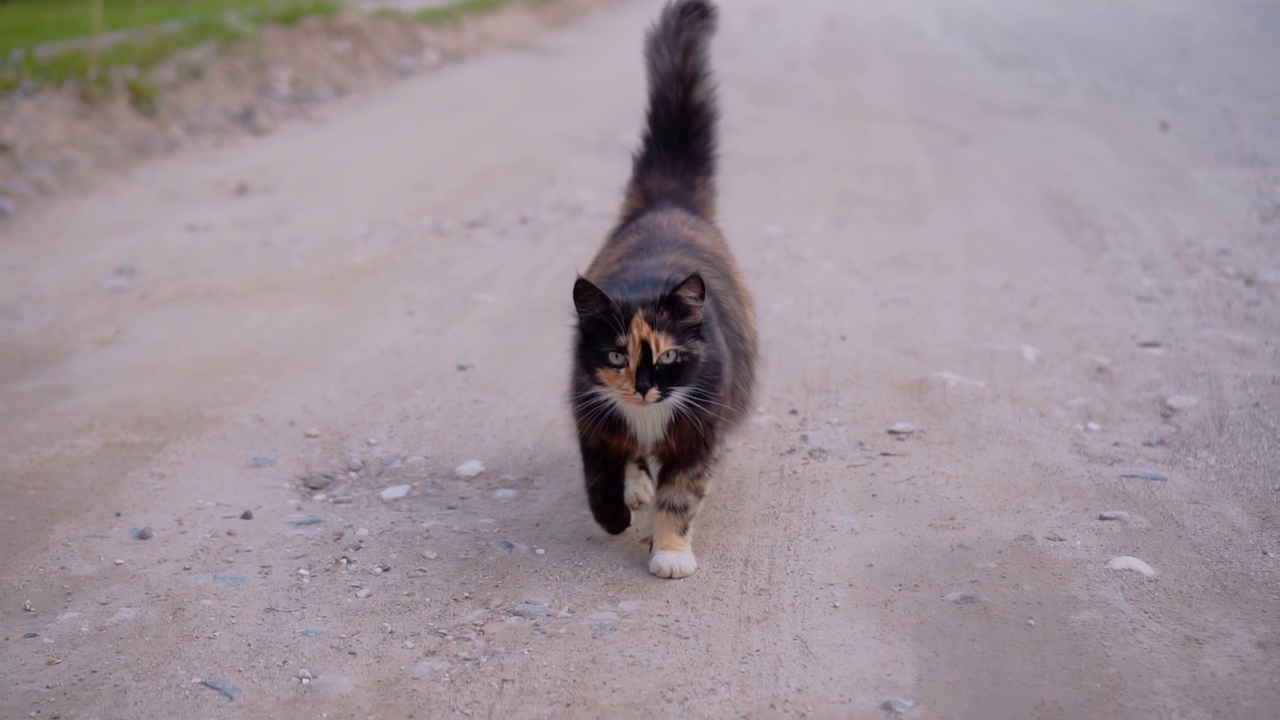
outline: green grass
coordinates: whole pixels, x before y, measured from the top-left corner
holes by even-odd
[[[414,13],[415,19],[428,24],[440,24],[458,21],[463,15],[490,12],[508,3],[510,0],[460,0],[442,6],[423,8]]]
[[[264,24],[294,25],[307,17],[335,15],[340,8],[338,0],[193,0],[161,2],[154,0],[107,0],[105,15],[116,23],[113,29],[153,28],[140,39],[121,43],[98,51],[72,50],[41,60],[27,52],[17,63],[0,56],[0,94],[27,83],[42,85],[60,85],[71,80],[81,81],[88,98],[98,97],[107,81],[106,68],[134,67],[144,71],[170,58],[177,52],[210,42],[225,44],[251,36]],[[65,21],[72,16],[62,11],[73,6],[87,18],[87,1],[45,0],[51,11],[43,16],[31,11],[32,0],[0,0],[0,47],[7,37],[69,39],[88,35],[71,32],[79,26]],[[140,91],[149,85],[126,86],[138,109],[154,111],[158,93]],[[183,19],[182,27],[174,33],[154,30],[156,24],[175,19]],[[5,21],[17,17],[25,18],[27,22],[17,33]],[[112,7],[119,9],[129,7],[131,11],[112,14]],[[44,25],[34,21],[42,17]]]

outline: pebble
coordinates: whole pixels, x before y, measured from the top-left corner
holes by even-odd
[[[1118,469],[1119,477],[1126,478],[1135,478],[1153,481],[1163,482],[1167,480],[1166,476],[1156,471],[1145,468],[1137,467],[1123,467]]]
[[[542,548],[536,548],[533,552],[537,555],[544,555],[546,554],[546,550]]]
[[[530,548],[522,543],[506,540],[499,542],[499,549],[505,553],[511,555],[524,555],[530,553]]]
[[[308,682],[305,686],[306,692],[317,694],[340,695],[349,693],[354,690],[354,683],[350,678],[340,675],[323,675]]]
[[[139,540],[150,540],[154,535],[152,528],[148,526],[146,527],[134,529],[131,533],[133,538]]]
[[[313,675],[309,670],[305,669],[299,669],[297,676],[298,679],[308,681],[313,679]]]
[[[328,500],[328,496],[324,493],[317,493],[312,496],[312,500],[316,502],[324,502]]]
[[[548,607],[532,603],[521,603],[514,606],[511,611],[511,614],[522,617],[544,617],[552,615],[552,611]]]
[[[481,474],[485,469],[482,463],[478,460],[469,460],[456,467],[454,472],[458,477],[465,478],[473,478]]]
[[[404,463],[405,467],[409,469],[416,470],[424,469],[426,465],[426,461],[425,457],[418,455],[407,457]]]
[[[1151,576],[1156,574],[1154,570],[1145,562],[1135,557],[1129,556],[1118,556],[1109,560],[1106,564],[1106,569],[1119,570],[1134,570],[1146,576]]]
[[[251,520],[255,517],[251,509],[246,509],[240,516],[240,520]]]
[[[306,477],[302,482],[308,489],[317,490],[321,490],[327,488],[333,482],[334,476],[322,474],[314,474]]]
[[[904,422],[897,422],[890,426],[887,430],[890,434],[901,435],[911,434],[917,429],[912,423]]]
[[[364,466],[363,462],[358,458],[353,458],[348,460],[347,467],[350,472],[358,472],[362,470]]]
[[[1174,395],[1167,398],[1165,402],[1166,406],[1173,410],[1182,410],[1191,408],[1199,403],[1199,397],[1188,395]]]
[[[228,680],[222,680],[202,680],[201,684],[206,687],[216,691],[225,697],[231,702],[238,698],[242,691],[236,686]]]
[[[411,486],[407,484],[401,484],[388,487],[381,491],[380,496],[383,500],[392,500],[405,497],[410,492]]]
[[[323,523],[323,518],[317,515],[311,514],[309,515],[294,515],[284,521],[290,525],[299,526],[305,526]]]
[[[362,588],[355,593],[356,597],[362,599],[366,598],[371,597],[373,593],[370,589],[366,588]]]
[[[947,601],[958,604],[976,604],[982,601],[981,595],[969,592],[955,592],[944,596]]]
[[[1047,540],[1053,542],[1065,542],[1067,538],[1056,532],[1050,531],[1045,534],[1044,537]]]
[[[305,431],[305,437],[310,438],[318,438],[320,435],[320,431],[316,428],[310,428]]]
[[[1130,514],[1125,511],[1102,511],[1099,516],[1099,520],[1108,521],[1117,521],[1126,522],[1130,521]]]
[[[378,444],[378,440],[375,438],[370,437],[366,441],[369,446],[375,446]]]
[[[503,488],[495,491],[493,494],[494,499],[505,500],[514,499],[517,495],[517,491],[512,489]]]
[[[421,555],[426,559],[431,560],[436,560],[439,556],[437,552],[429,550],[424,550]]]
[[[126,562],[122,559],[115,559],[114,564],[118,566],[126,564],[124,563]]]
[[[892,715],[899,717],[907,715],[916,707],[918,702],[899,697],[890,697],[881,704],[881,708]]]
[[[1094,421],[1089,421],[1086,425],[1087,430],[1094,432],[1099,432],[1102,430],[1102,426],[1098,423]]]
[[[433,659],[424,659],[416,662],[411,671],[412,677],[426,677],[449,669],[450,663],[446,661]]]
[[[261,468],[272,467],[277,464],[277,459],[272,457],[260,456],[251,458],[251,464],[255,467]]]
[[[367,537],[370,533],[369,529],[361,527],[355,531],[355,536],[359,538]]]

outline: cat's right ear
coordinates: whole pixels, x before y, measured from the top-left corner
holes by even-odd
[[[613,308],[613,302],[604,292],[584,277],[579,276],[574,286],[573,293],[574,303],[580,319],[606,316]]]

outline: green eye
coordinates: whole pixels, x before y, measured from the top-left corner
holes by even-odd
[[[678,358],[678,354],[676,350],[668,350],[659,356],[657,360],[658,364],[667,365],[674,363]]]
[[[608,362],[614,367],[619,368],[624,367],[628,364],[626,356],[620,352],[610,352],[607,357]]]

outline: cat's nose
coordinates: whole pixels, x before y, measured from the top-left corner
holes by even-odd
[[[635,388],[636,386],[636,391],[643,400],[646,396],[648,391],[653,387],[652,384],[644,382],[637,382]]]

